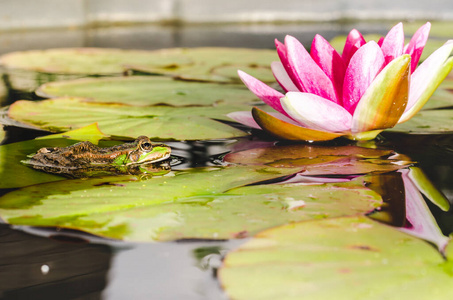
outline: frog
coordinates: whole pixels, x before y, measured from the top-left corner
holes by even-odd
[[[21,161],[27,166],[50,173],[55,173],[72,177],[92,177],[88,174],[108,174],[112,173],[125,174],[134,174],[146,170],[164,169],[168,171],[169,167],[168,161],[171,154],[171,148],[164,144],[151,142],[149,138],[145,136],[139,136],[135,141],[105,148],[102,148],[88,141],[81,142],[67,147],[45,147],[38,150],[36,154],[30,155],[28,160]],[[140,166],[145,164],[149,166],[143,168]]]

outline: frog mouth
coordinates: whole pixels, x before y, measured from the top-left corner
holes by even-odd
[[[159,162],[167,159],[170,158],[171,154],[171,153],[170,149],[165,155],[160,158],[154,160],[152,156],[148,156],[145,160],[137,162],[131,162],[126,164],[126,166],[140,164],[151,164]]]

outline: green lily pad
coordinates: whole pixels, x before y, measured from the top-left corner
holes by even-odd
[[[435,109],[442,108],[453,107],[453,92],[446,89],[440,88],[438,88],[431,97],[428,101],[423,107],[422,110]]]
[[[145,181],[128,181],[120,177],[83,180],[71,180],[28,187],[8,193],[0,198],[0,216],[10,224],[38,226],[53,226],[76,229],[102,236],[119,239],[138,241],[168,240],[194,238],[224,239],[231,238],[242,238],[267,228],[296,221],[367,213],[381,204],[381,197],[365,187],[359,181],[343,183],[305,186],[298,184],[264,185],[244,186],[294,173],[297,169],[281,169],[266,167],[228,167],[222,168],[195,169],[174,172],[174,176],[164,176]]]
[[[395,299],[449,299],[453,297],[452,282],[453,266],[450,254],[447,261],[429,244],[392,228],[363,217],[352,217],[320,220],[287,225],[261,232],[253,239],[227,255],[219,272],[220,282],[231,299],[286,299]]]
[[[314,145],[300,144],[293,145],[276,145],[267,147],[250,149],[238,152],[233,152],[224,156],[224,161],[226,162],[244,165],[266,165],[280,168],[291,167],[299,167],[303,168],[303,175],[342,175],[363,174],[373,172],[388,172],[407,167],[410,162],[409,158],[402,156],[392,159],[387,157],[395,153],[390,150],[372,149],[355,146],[348,146],[326,147]]]
[[[247,133],[212,119],[227,120],[226,113],[250,108],[246,105],[218,105],[214,107],[171,107],[167,106],[137,107],[118,104],[112,105],[89,103],[80,98],[58,98],[36,102],[30,101],[18,101],[13,104],[8,111],[9,117],[23,123],[54,132],[66,131],[82,127],[97,121],[101,131],[105,134],[135,138],[141,135],[145,135],[155,140],[159,139],[171,140],[197,140],[229,138],[247,135]]]
[[[399,124],[393,128],[386,130],[392,132],[399,132],[411,134],[436,134],[449,133],[453,132],[453,109],[443,109],[441,110],[427,110],[421,111],[415,115],[412,119],[404,123]]]
[[[241,85],[191,82],[174,80],[166,77],[136,76],[132,77],[117,77],[81,79],[77,80],[52,82],[42,85],[35,93],[43,98],[68,97],[80,97],[89,98],[86,100],[91,102],[114,103],[120,103],[137,106],[149,106],[158,104],[162,104],[176,106],[206,106],[223,104],[228,103],[228,104],[261,103],[261,101],[242,84]]]
[[[439,89],[444,89],[451,93],[453,92],[453,74],[451,71],[450,73],[442,82],[439,87]]]
[[[99,130],[96,124],[92,124],[83,128],[61,134],[50,135],[37,138],[37,139],[2,145],[0,145],[0,188],[15,188],[47,182],[59,181],[66,178],[34,170],[22,164],[20,161],[26,159],[28,155],[34,153],[39,149],[43,147],[65,147],[81,141],[90,141],[96,145],[101,138],[108,137]]]
[[[176,48],[147,51],[98,48],[68,48],[60,49],[36,50],[10,53],[2,56],[0,61],[7,69],[14,70],[19,69],[46,73],[69,74],[104,75],[120,74],[129,69],[156,74],[162,74],[176,76],[190,80],[233,82],[240,82],[237,73],[237,69],[241,69],[264,81],[274,81],[270,67],[270,63],[278,58],[275,51],[271,50],[232,48]]]
[[[232,82],[241,82],[237,74],[237,70],[240,69],[257,78],[265,82],[274,82],[275,80],[270,69],[271,62],[279,59],[275,50],[234,48],[191,48],[181,49],[175,48],[161,50],[171,56],[176,54],[183,55],[191,60],[194,63],[190,65],[176,65],[172,68],[164,68],[151,64],[145,64],[145,63],[134,65],[131,68],[139,71],[156,74],[162,74],[175,76],[187,80],[209,81]]]
[[[171,53],[160,50],[153,51],[98,48],[57,48],[59,49],[36,50],[14,52],[6,54],[0,57],[0,63],[8,69],[20,69],[47,73],[68,74],[103,75],[110,74],[120,74],[130,67],[130,65],[145,64],[163,68],[172,67],[176,65],[188,65],[192,63],[191,59],[180,52],[176,50]]]

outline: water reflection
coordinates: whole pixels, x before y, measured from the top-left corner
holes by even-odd
[[[371,144],[372,148],[362,147],[354,145],[333,146],[302,144],[276,145],[249,147],[245,150],[228,153],[224,159],[228,162],[242,164],[262,164],[280,167],[287,167],[302,166],[304,170],[277,184],[292,184],[296,183],[306,185],[318,184],[356,180],[363,180],[365,185],[375,191],[382,197],[383,204],[369,216],[378,221],[395,227],[399,230],[434,244],[442,254],[450,240],[442,231],[424,198],[446,213],[450,210],[450,203],[444,194],[435,187],[420,168],[412,166],[416,163],[408,157],[387,149],[381,145]]]
[[[5,299],[65,299],[82,298],[99,299],[102,291],[107,283],[107,274],[110,267],[112,254],[111,248],[105,245],[91,244],[81,239],[71,238],[63,241],[35,236],[11,229],[1,224],[0,229],[0,298]]]

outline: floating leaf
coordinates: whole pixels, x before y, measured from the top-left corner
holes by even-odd
[[[0,59],[2,64],[8,69],[20,69],[48,73],[69,74],[104,75],[119,74],[130,68],[149,73],[171,75],[191,80],[231,82],[240,82],[237,76],[236,69],[247,70],[250,74],[259,78],[264,81],[274,81],[270,67],[270,63],[278,58],[275,51],[269,50],[234,48],[176,48],[148,51],[99,48],[67,48],[62,49],[34,50],[4,54]]]
[[[76,229],[111,238],[140,241],[168,240],[194,238],[225,239],[246,237],[266,228],[294,221],[368,213],[382,203],[378,195],[363,186],[361,182],[354,182],[304,186],[299,184],[263,185],[243,186],[291,174],[297,169],[279,169],[267,167],[229,167],[222,168],[195,169],[175,172],[173,176],[165,176],[145,181],[130,181],[120,178],[99,178],[87,180],[73,180],[32,186],[11,192],[0,198],[0,216],[11,224],[38,226],[54,226]]]
[[[237,72],[238,69],[245,71],[249,74],[265,82],[274,82],[275,80],[270,69],[270,65],[272,61],[278,60],[277,54],[274,50],[258,49],[230,48],[187,48],[183,49],[176,48],[160,50],[164,53],[166,53],[170,56],[177,54],[186,57],[194,63],[187,65],[176,65],[172,67],[163,68],[152,64],[141,64],[133,65],[132,68],[143,72],[171,75],[188,80],[210,81],[231,82],[240,82]]]
[[[258,299],[381,299],[397,297],[403,299],[450,299],[453,295],[451,287],[453,270],[452,257],[446,262],[435,248],[425,242],[398,231],[390,227],[362,217],[328,219],[287,225],[262,232],[235,251],[228,254],[219,273],[222,285],[231,299]]]
[[[400,132],[412,134],[418,134],[449,133],[453,132],[453,110],[449,109],[444,109],[442,110],[426,110],[418,112],[415,116],[408,121],[397,125],[393,128],[387,130],[389,131],[394,132]]]
[[[111,105],[88,103],[83,99],[69,98],[58,98],[39,102],[27,101],[16,101],[10,108],[8,112],[9,116],[18,121],[46,130],[57,132],[66,131],[82,127],[97,121],[101,131],[108,135],[112,135],[136,138],[137,136],[144,135],[154,139],[195,140],[226,138],[248,135],[247,133],[212,119],[228,119],[224,116],[231,111],[244,110],[245,105],[219,105],[215,107],[183,107],[177,108],[165,106],[143,107],[137,107],[122,105]]]
[[[110,48],[57,48],[59,49],[36,50],[14,52],[6,54],[0,57],[0,63],[8,69],[20,69],[47,73],[68,74],[100,75],[111,74],[119,74],[125,71],[131,65],[143,64],[152,65],[156,67],[166,68],[178,65],[188,65],[193,63],[189,57],[182,55],[180,50],[175,50],[171,53],[161,50],[150,51],[138,50],[127,50]]]
[[[445,89],[438,88],[431,97],[425,105],[423,106],[422,110],[434,109],[438,108],[453,107],[453,92]]]
[[[105,134],[100,131],[97,123],[92,123],[92,124],[70,131],[60,134],[55,134],[36,138],[39,139],[44,139],[46,140],[55,138],[60,139],[58,138],[63,138],[80,141],[89,141],[94,144],[98,144],[99,140],[109,137],[109,136]]]
[[[158,104],[162,104],[176,106],[193,106],[198,105],[207,106],[223,104],[243,104],[260,102],[242,83],[241,85],[191,82],[175,80],[165,77],[135,76],[133,77],[121,77],[93,78],[53,82],[42,85],[36,92],[39,96],[46,98],[65,97],[69,96],[74,97],[84,97],[91,102],[114,103],[119,103],[137,106],[149,106]]]
[[[299,144],[293,145],[276,145],[265,147],[230,153],[224,156],[225,162],[247,165],[266,165],[280,168],[289,167],[299,167],[303,168],[302,175],[342,175],[363,174],[373,172],[387,172],[396,170],[407,167],[409,163],[409,159],[403,156],[396,159],[391,159],[387,157],[395,152],[388,150],[372,149],[355,146],[348,146],[326,147],[314,145]]]

